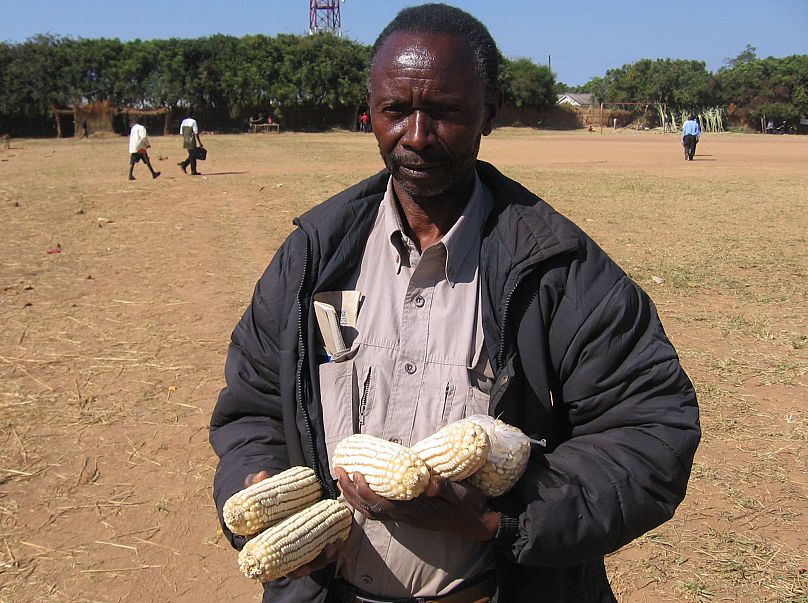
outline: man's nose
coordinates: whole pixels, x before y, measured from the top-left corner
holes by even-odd
[[[402,142],[403,146],[417,151],[426,148],[430,143],[430,137],[432,133],[432,120],[427,112],[416,110],[411,113],[407,122],[406,129]]]

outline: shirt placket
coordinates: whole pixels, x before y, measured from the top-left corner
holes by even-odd
[[[394,363],[390,397],[383,434],[386,439],[406,445],[412,445],[412,438],[416,413],[424,395],[425,362],[430,326],[430,311],[437,281],[441,272],[442,261],[445,262],[445,247],[440,243],[425,251],[420,258],[412,257],[418,252],[410,251],[410,264],[415,266],[405,292],[401,317],[399,351]]]

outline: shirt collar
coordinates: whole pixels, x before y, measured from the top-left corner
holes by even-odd
[[[474,244],[478,243],[480,234],[493,205],[492,195],[482,182],[475,170],[473,190],[459,218],[436,246],[441,245],[446,250],[444,270],[447,281],[453,286],[462,264]],[[392,177],[390,176],[382,203],[384,207],[384,228],[387,233],[397,265],[397,271],[400,272],[402,263],[400,256],[403,253],[411,253],[416,246],[405,232],[399,211],[399,205],[393,189]]]

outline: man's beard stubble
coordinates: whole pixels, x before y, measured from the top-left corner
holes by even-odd
[[[466,171],[474,168],[480,146],[481,138],[478,136],[474,144],[462,155],[454,157],[445,152],[433,152],[418,154],[410,154],[408,158],[395,150],[389,153],[380,150],[381,157],[388,171],[397,183],[409,194],[414,198],[438,196],[450,190],[466,175]],[[437,163],[443,166],[444,177],[437,182],[430,183],[422,182],[414,182],[403,177],[400,170],[401,166],[414,163],[432,164]]]

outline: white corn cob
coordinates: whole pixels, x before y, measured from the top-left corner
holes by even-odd
[[[432,472],[454,481],[459,481],[466,478],[482,467],[488,457],[491,447],[488,435],[483,427],[477,423],[465,420],[459,420],[445,426],[434,434],[415,444],[412,448],[425,462]]]
[[[343,467],[349,475],[355,472],[362,474],[373,491],[383,497],[395,500],[409,500],[421,494],[429,483],[429,469],[422,459],[410,449],[402,445],[366,434],[354,434],[339,442],[335,448],[332,461],[332,468]]]
[[[230,497],[223,506],[223,515],[226,526],[235,534],[248,535],[254,534],[286,517],[291,515],[319,500],[321,496],[321,487],[313,470],[308,467],[296,466],[250,486]]]
[[[495,497],[500,496],[512,488],[522,475],[528,463],[530,452],[530,438],[523,433],[519,429],[487,415],[474,415],[466,419],[480,425],[485,428],[491,442],[491,450],[485,463],[480,469],[468,478],[469,483],[480,490],[489,497]]]
[[[238,556],[239,567],[247,577],[264,582],[275,580],[314,560],[327,545],[338,540],[346,540],[350,531],[352,522],[352,511],[342,502],[332,499],[326,499],[315,503],[269,528],[254,538],[248,541]]]

